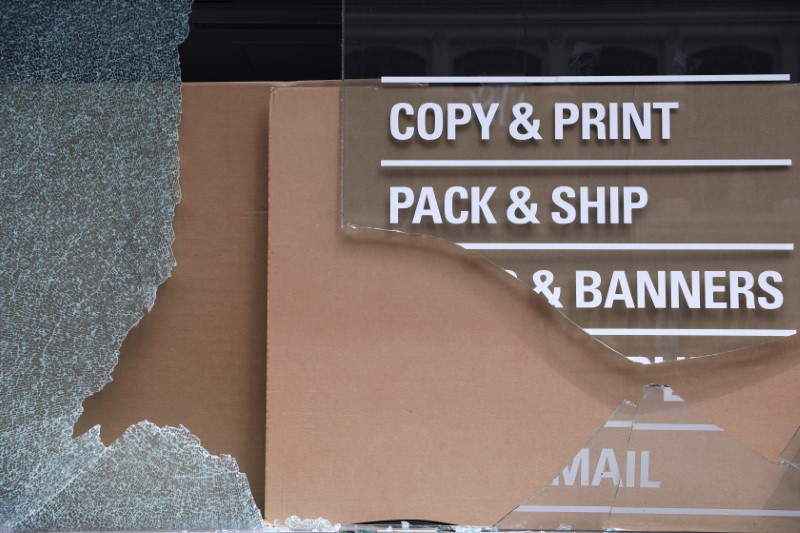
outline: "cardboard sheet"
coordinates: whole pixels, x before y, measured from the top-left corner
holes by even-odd
[[[321,515],[338,522],[405,518],[430,519],[458,523],[492,524],[551,481],[623,399],[637,400],[643,384],[668,383],[698,412],[768,459],[775,460],[800,423],[797,406],[800,401],[800,338],[791,338],[721,356],[652,366],[638,366],[611,352],[564,319],[544,299],[474,255],[437,240],[391,233],[339,229],[339,92],[337,88],[274,88],[270,98],[268,355],[267,380],[266,518]]]
[[[127,426],[145,418],[158,424],[187,425],[212,453],[232,453],[248,477],[268,519],[320,515],[339,522],[376,519],[427,518],[462,523],[492,524],[552,479],[623,399],[637,400],[644,383],[668,383],[697,411],[766,458],[775,460],[800,423],[796,407],[800,401],[800,339],[788,339],[714,358],[646,367],[627,362],[572,326],[537,295],[474,255],[431,238],[339,230],[339,92],[337,87],[274,87],[269,84],[188,84],[184,86],[180,145],[182,200],[175,219],[177,268],[159,291],[155,307],[127,337],[112,383],[88,401],[76,433],[101,422],[105,441],[118,437]],[[269,238],[267,234],[267,139],[269,129]],[[265,459],[265,374],[268,382]]]

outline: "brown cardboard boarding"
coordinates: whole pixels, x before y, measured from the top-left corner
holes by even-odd
[[[232,454],[248,477],[257,503],[263,502],[265,387],[265,366],[267,198],[267,131],[269,84],[185,84],[182,90],[182,116],[179,133],[182,202],[177,207],[174,223],[175,238],[173,250],[177,263],[170,278],[159,288],[155,307],[125,339],[111,383],[84,403],[85,411],[74,430],[79,435],[95,424],[102,424],[102,437],[107,444],[119,437],[129,425],[145,419],[160,425],[186,425],[210,452]]]
[[[694,409],[763,456],[774,461],[800,423],[800,338],[791,338],[716,357],[646,367],[631,363],[582,333],[531,291],[471,254],[431,238],[339,230],[339,91],[334,88],[279,88],[271,91],[270,158],[266,518],[321,515],[338,522],[402,518],[424,518],[460,523],[492,524],[551,480],[623,399],[638,400],[643,384],[669,383]]]

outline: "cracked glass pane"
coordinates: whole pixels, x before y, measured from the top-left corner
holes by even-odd
[[[184,428],[161,428],[145,422],[132,427],[117,441],[110,446],[93,465],[16,527],[20,531],[61,531],[67,523],[72,530],[159,530],[179,528],[201,530],[237,527],[251,529],[261,526],[260,521],[245,521],[256,513],[245,476],[239,473],[235,461],[228,456],[214,457],[204,450],[197,439]]]
[[[684,401],[667,386],[645,386],[638,404],[624,402],[604,425],[557,475],[553,482],[498,522],[498,529],[612,529],[646,531],[683,530],[700,531],[795,532],[800,524],[800,472],[783,462],[771,462],[754,452],[690,409]]]
[[[781,460],[784,461],[796,469],[800,470],[800,427],[798,429],[784,450],[781,455]]]
[[[624,400],[617,408],[604,425],[557,475],[548,486],[500,520],[496,525],[500,529],[558,529],[564,526],[579,530],[604,530],[608,515],[607,506],[615,497],[618,483],[622,481],[621,474],[603,468],[597,469],[593,466],[601,461],[605,464],[615,463],[619,469],[616,452],[625,449],[631,433],[630,426],[636,412],[636,404]],[[573,512],[579,508],[583,512]]]
[[[177,129],[180,113],[180,81],[177,46],[186,36],[190,1],[82,2],[8,1],[0,8],[0,161],[0,405],[0,530],[251,528],[261,524],[244,477],[230,458],[208,456],[186,430],[138,424],[107,449],[99,439],[99,427],[74,439],[71,434],[84,399],[101,389],[110,379],[124,337],[154,303],[157,286],[168,277],[173,266],[171,220],[179,198]]]
[[[730,39],[744,19],[721,28],[722,12],[708,11],[709,19],[697,20],[677,2],[659,2],[664,12],[637,14],[641,4],[621,2],[602,20],[587,10],[567,13],[558,2],[495,2],[453,6],[442,2],[402,4],[347,0],[345,7],[341,226],[437,237],[479,255],[524,283],[587,334],[635,362],[652,363],[718,354],[794,335],[800,322],[800,308],[793,282],[800,274],[794,247],[800,224],[800,188],[794,163],[800,129],[797,85],[788,84],[794,65],[746,74],[732,62],[729,72],[692,70],[659,56],[661,48],[674,48],[676,58],[693,56],[684,23],[669,22],[668,12],[697,24],[696,30],[712,42]],[[800,19],[797,6],[781,11],[788,21]],[[739,16],[758,13],[757,3],[749,2]],[[783,22],[769,22],[763,27],[777,29]],[[642,27],[653,37],[642,42]],[[630,46],[615,45],[622,37]]]

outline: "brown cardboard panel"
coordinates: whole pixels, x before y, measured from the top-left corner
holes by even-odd
[[[257,503],[263,501],[265,386],[266,261],[267,219],[267,136],[269,84],[187,84],[183,86],[183,113],[179,132],[180,140],[182,202],[177,208],[174,222],[175,238],[173,249],[177,264],[170,278],[159,288],[155,306],[125,340],[111,384],[84,403],[85,411],[75,429],[80,434],[94,424],[101,424],[104,441],[108,443],[119,437],[128,426],[146,418],[159,425],[186,425],[210,452],[231,454],[237,459],[240,469],[247,474]]]
[[[647,367],[631,363],[583,333],[523,285],[476,256],[435,239],[396,234],[339,229],[339,91],[335,88],[279,88],[272,90],[270,116],[270,162],[266,500],[265,517],[322,516],[341,522],[398,518],[424,518],[460,523],[492,524],[555,477],[623,399],[637,400],[643,384],[668,383],[691,407],[754,450],[774,461],[800,423],[796,406],[800,400],[800,340],[792,338],[715,357]]]

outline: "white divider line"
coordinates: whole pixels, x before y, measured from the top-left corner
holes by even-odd
[[[707,336],[730,337],[787,337],[797,334],[797,329],[683,329],[658,329],[636,328],[584,328],[585,332],[591,335],[598,336]]]
[[[792,159],[701,159],[647,160],[632,159],[614,160],[609,159],[593,160],[451,160],[381,160],[381,168],[532,168],[582,168],[623,167],[627,168],[686,167],[788,167],[792,166]]]
[[[795,518],[800,517],[800,510],[745,509],[705,508],[672,508],[650,507],[623,507],[601,506],[565,506],[555,505],[549,506],[521,505],[513,512],[528,513],[592,513],[638,515],[671,515],[704,516],[758,517]]]
[[[701,431],[720,432],[725,430],[713,424],[695,424],[665,423],[635,423],[632,428],[633,430],[652,431]]]
[[[574,250],[583,251],[598,251],[602,250],[615,251],[794,251],[794,243],[565,243],[561,242],[543,243],[471,243],[461,242],[456,245],[468,250],[531,250],[554,251]]]
[[[712,83],[735,82],[786,82],[791,80],[790,74],[755,74],[753,75],[663,75],[641,76],[387,76],[381,77],[381,83],[385,85],[406,84],[595,84],[604,83],[615,84],[646,83]]]
[[[630,421],[607,421],[604,425],[605,428],[631,428],[634,422]]]
[[[604,426],[606,428],[629,428],[633,430],[648,431],[707,431],[716,432],[725,431],[721,428],[713,424],[700,424],[690,423],[686,424],[674,423],[634,423],[631,421],[607,421]]]

